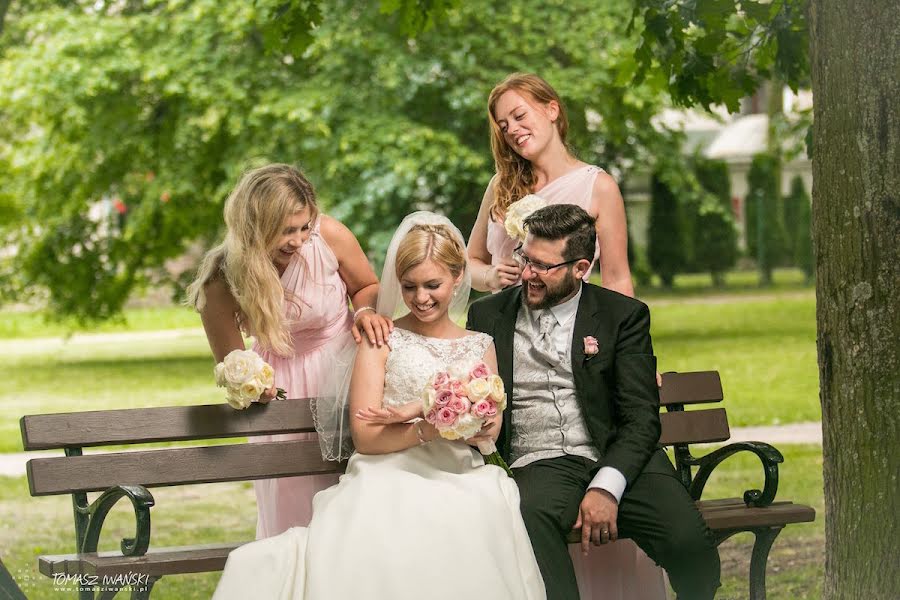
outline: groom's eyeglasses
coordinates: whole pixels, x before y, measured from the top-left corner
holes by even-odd
[[[583,258],[578,258],[571,260],[562,262],[552,265],[546,265],[542,263],[531,260],[522,250],[522,245],[520,244],[513,252],[513,258],[524,268],[529,265],[533,272],[540,275],[546,274],[551,270],[559,267],[577,262]]]

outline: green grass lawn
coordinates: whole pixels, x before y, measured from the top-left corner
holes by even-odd
[[[821,448],[809,446],[783,446],[786,461],[782,466],[778,498],[812,505],[818,511],[815,523],[787,527],[773,547],[768,570],[769,600],[813,600],[821,597],[824,559],[824,527],[821,464]],[[74,538],[69,497],[29,498],[25,478],[0,478],[0,511],[5,517],[0,525],[0,546],[3,560],[31,600],[60,598],[60,592],[54,591],[53,582],[37,573],[36,562],[37,555],[73,552]],[[254,497],[251,485],[246,483],[227,483],[152,490],[157,502],[153,510],[153,547],[252,540],[255,527]],[[735,497],[748,488],[761,486],[762,475],[758,460],[751,456],[736,456],[723,464],[707,485],[704,498]],[[723,569],[723,587],[717,597],[721,600],[747,598],[747,571],[752,543],[750,534],[741,534],[720,545]],[[214,573],[167,577],[158,583],[153,597],[160,599],[206,599],[210,596],[220,575]],[[110,515],[101,542],[101,549],[116,549],[120,538],[133,534],[133,516],[126,502],[117,506]]]
[[[821,412],[818,397],[818,373],[815,339],[815,299],[810,294],[799,297],[701,304],[668,302],[658,306],[650,299],[653,341],[660,371],[718,370],[721,375],[731,426],[770,425],[821,420]]]
[[[645,299],[659,297],[688,297],[711,294],[750,295],[792,292],[811,288],[801,270],[790,268],[774,269],[772,285],[761,287],[759,283],[759,275],[757,271],[732,271],[725,274],[725,286],[721,288],[714,288],[709,274],[703,273],[682,274],[676,275],[672,288],[663,288],[658,278],[654,276],[652,286],[636,286],[636,296]]]

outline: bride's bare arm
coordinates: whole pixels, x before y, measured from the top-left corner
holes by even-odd
[[[378,348],[365,339],[360,345],[351,379],[349,399],[351,422],[351,433],[356,450],[363,454],[383,454],[400,451],[433,439],[438,436],[434,427],[423,421],[415,423],[383,423],[357,417],[358,413],[369,414],[383,409],[385,366],[390,349],[384,346]]]

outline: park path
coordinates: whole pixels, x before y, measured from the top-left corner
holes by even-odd
[[[784,425],[753,427],[740,427],[731,429],[731,435],[730,442],[745,441],[764,441],[777,447],[786,444],[822,444],[821,423],[814,422]],[[62,455],[60,451],[35,451],[37,452],[0,453],[0,476],[19,477],[24,475],[26,461],[33,458],[50,457],[57,457]]]

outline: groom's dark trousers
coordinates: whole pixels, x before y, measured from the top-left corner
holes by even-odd
[[[619,505],[617,524],[620,538],[631,538],[658,564],[666,570],[679,599],[712,599],[719,584],[719,559],[717,550],[706,526],[663,452],[659,451],[652,456],[648,465],[653,472],[645,472],[638,476],[623,496]],[[579,507],[588,486],[599,468],[599,464],[577,455],[536,461],[513,472],[520,491],[522,513],[545,584],[549,600],[575,600],[579,598],[566,537],[577,519]]]
[[[680,600],[712,600],[719,585],[719,556],[712,536],[664,452],[657,449],[660,430],[658,392],[655,382],[655,360],[649,335],[650,317],[646,306],[630,297],[584,283],[573,328],[570,356],[576,396],[593,443],[601,457],[598,463],[572,454],[537,461],[513,470],[521,494],[521,509],[550,600],[578,600],[578,591],[566,540],[578,516],[580,504],[593,477],[602,466],[614,467],[626,478],[626,489],[618,505],[617,525],[620,538],[632,538],[653,560],[665,569]],[[495,340],[499,374],[515,406],[513,345],[518,312],[521,306],[521,287],[514,287],[471,304],[467,328],[490,334]],[[497,446],[508,461],[512,439],[516,437],[511,418],[511,409],[506,411]],[[587,357],[583,340],[587,335],[596,338],[600,351]]]

